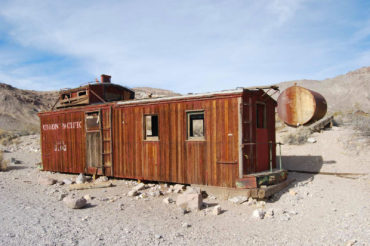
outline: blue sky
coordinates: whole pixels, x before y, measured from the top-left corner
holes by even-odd
[[[193,92],[203,92],[276,83],[283,81],[301,79],[323,79],[341,74],[370,64],[370,1],[311,0],[227,0],[188,0],[84,1],[67,0],[59,1],[36,1],[0,0],[0,81],[23,89],[46,90],[74,87],[93,80],[103,73],[112,75],[112,81],[129,87],[146,86],[168,89],[182,93]]]

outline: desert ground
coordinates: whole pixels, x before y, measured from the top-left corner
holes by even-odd
[[[350,127],[342,126],[328,129],[310,136],[317,142],[298,145],[283,145],[282,156],[284,168],[295,170],[301,170],[342,173],[358,173],[363,175],[342,176],[289,172],[289,178],[296,179],[291,185],[267,200],[247,202],[236,204],[208,193],[201,210],[185,213],[173,203],[167,204],[162,201],[168,196],[174,199],[180,194],[169,192],[166,184],[152,184],[146,189],[140,191],[143,195],[132,197],[126,195],[138,183],[134,180],[112,179],[113,187],[105,188],[70,191],[67,184],[42,185],[38,183],[39,177],[50,177],[60,181],[67,178],[75,180],[78,175],[54,173],[40,171],[36,164],[41,161],[39,146],[39,135],[20,136],[16,143],[0,147],[4,152],[4,159],[9,161],[7,171],[0,172],[0,245],[370,245],[370,163],[368,139]],[[88,205],[82,209],[70,209],[61,199],[66,194],[81,197],[89,194]],[[267,212],[263,219],[251,216],[256,209]],[[217,204],[223,209],[220,215],[214,215],[212,211]],[[164,195],[152,197],[153,189],[160,189]],[[290,129],[280,131],[277,136],[279,141]]]

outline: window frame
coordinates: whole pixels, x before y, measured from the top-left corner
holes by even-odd
[[[86,111],[85,114],[85,128],[86,132],[93,132],[100,131],[102,124],[101,126],[102,121],[101,116],[101,111],[99,110],[95,110],[97,111]],[[93,127],[89,126],[88,123],[88,117],[97,118],[97,124]]]
[[[206,114],[204,109],[198,109],[196,110],[187,110],[185,111],[186,117],[186,141],[205,141],[206,139],[206,126],[205,122]],[[196,114],[203,114],[203,136],[199,137],[190,136],[190,123],[191,125],[190,117],[191,115],[195,115]]]
[[[266,129],[267,127],[267,107],[266,103],[257,101],[256,104],[256,115],[255,113],[256,119],[256,128],[259,129]],[[263,127],[258,127],[258,105],[262,105],[264,106],[263,109],[264,109],[263,112]]]
[[[160,140],[159,135],[159,119],[159,115],[157,114],[144,114],[143,117],[143,140],[146,141],[158,141]],[[146,118],[149,116],[156,116],[157,118],[157,128],[158,136],[148,136],[147,133],[146,125],[147,127]]]

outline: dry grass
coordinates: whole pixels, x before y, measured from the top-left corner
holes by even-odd
[[[370,137],[370,115],[363,113],[356,113],[352,115],[352,120],[351,118],[352,125],[355,130],[359,131],[362,136],[366,137]]]
[[[8,131],[0,129],[0,145],[7,146],[14,144],[16,144],[16,145],[20,143],[20,141],[19,137],[28,135],[35,134],[35,132],[30,130],[11,131]]]
[[[370,137],[370,114],[362,112],[363,111],[356,111],[358,112],[344,114],[346,113],[344,113],[338,112],[334,114],[334,122],[336,126],[347,126],[352,128],[358,131],[360,135],[366,137]]]
[[[296,132],[290,133],[282,137],[282,140],[284,144],[294,145],[298,145],[303,144],[307,142],[307,140],[311,134],[311,131],[305,128],[300,128],[295,131]]]
[[[3,153],[4,152],[0,151],[0,171],[6,171],[7,169],[7,164],[8,164],[6,160],[3,159]]]

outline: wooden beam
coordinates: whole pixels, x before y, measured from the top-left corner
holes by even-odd
[[[282,190],[291,184],[296,179],[287,179],[285,181],[275,185],[268,186],[265,188],[261,188],[251,189],[251,195],[253,198],[264,199],[269,197],[278,192]]]

